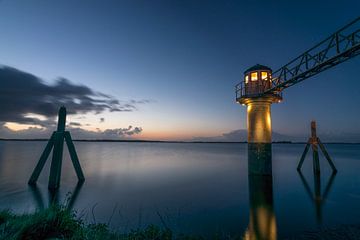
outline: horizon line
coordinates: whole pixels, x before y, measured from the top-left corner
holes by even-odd
[[[245,141],[195,141],[173,140],[152,140],[132,139],[134,140],[128,139],[120,139],[116,140],[112,139],[73,139],[73,141],[80,142],[139,142],[160,143],[218,143],[225,144],[227,143],[232,144],[230,143],[237,144],[246,144],[249,142]],[[46,138],[32,138],[28,139],[6,138],[0,138],[0,141],[46,141],[50,140]],[[305,144],[308,142],[294,141],[273,141],[270,143],[279,144]],[[360,144],[360,142],[324,142],[324,144]]]

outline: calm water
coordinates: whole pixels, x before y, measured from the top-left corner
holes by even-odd
[[[77,179],[67,152],[65,150],[61,186],[56,201],[65,202],[70,192],[75,192],[72,199],[73,208],[89,222],[109,222],[114,229],[127,230],[145,226],[151,223],[167,226],[179,232],[209,235],[219,234],[229,234],[243,236],[247,231],[249,225],[250,209],[255,203],[250,203],[249,192],[257,189],[249,189],[247,167],[247,144],[198,144],[176,143],[94,143],[76,142],[77,151],[87,180],[82,186],[76,187]],[[360,145],[327,145],[328,151],[332,157],[339,171],[335,178],[330,179],[331,170],[321,155],[321,192],[326,192],[326,200],[314,202],[306,188],[307,183],[310,191],[314,192],[314,182],[310,156],[306,159],[303,168],[304,181],[297,172],[296,167],[304,147],[302,144],[274,144],[273,149],[273,202],[271,218],[276,220],[276,230],[279,238],[287,237],[308,230],[316,229],[323,226],[332,226],[340,224],[360,224]],[[9,208],[16,212],[23,213],[48,206],[51,195],[46,188],[50,165],[48,161],[39,179],[37,188],[29,188],[27,181],[44,147],[46,142],[0,142],[0,208],[4,209]]]

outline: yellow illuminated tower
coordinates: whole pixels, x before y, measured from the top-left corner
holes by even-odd
[[[244,239],[249,240],[273,240],[277,239],[277,231],[276,220],[273,201],[272,161],[272,154],[271,147],[272,139],[271,116],[271,104],[279,102],[283,99],[280,94],[272,92],[268,93],[266,91],[272,87],[272,70],[268,67],[258,64],[244,71],[244,79],[240,86],[237,86],[237,95],[236,99],[238,103],[247,106],[248,154],[248,167],[249,195],[250,209],[249,226],[245,234]]]
[[[272,92],[268,93],[264,93],[272,87],[272,71],[269,67],[258,64],[244,71],[244,79],[240,87],[237,85],[237,95],[236,99],[238,103],[247,106],[247,122],[248,138],[247,136],[248,145],[249,163],[249,174],[271,175],[271,144],[272,140],[271,115],[271,104],[280,102],[282,98],[281,94]]]

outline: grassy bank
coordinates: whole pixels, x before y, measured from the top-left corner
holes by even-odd
[[[77,217],[75,212],[69,210],[65,207],[54,205],[47,209],[28,214],[16,215],[8,211],[0,211],[0,240],[14,240],[27,239],[32,240],[51,239],[96,240],[106,240],[110,239],[121,240],[154,239],[163,240],[182,239],[186,240],[197,239],[203,239],[200,237],[195,237],[180,235],[175,236],[171,230],[158,227],[151,225],[142,230],[135,230],[128,233],[118,233],[111,230],[104,224],[87,224]]]

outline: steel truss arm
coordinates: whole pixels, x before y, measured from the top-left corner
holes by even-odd
[[[319,73],[338,64],[343,62],[360,54],[360,16],[353,21],[342,28],[315,46],[299,56],[273,73],[272,83],[272,87],[263,93],[279,92],[286,88],[291,86]]]
[[[285,89],[306,79],[356,56],[360,54],[360,17],[357,18],[321,42],[288,63],[273,73],[271,78],[272,84],[270,88],[265,88],[260,85],[256,96],[261,96],[265,94],[280,94]],[[235,86],[236,94],[236,99],[246,96],[244,85],[244,81]]]

